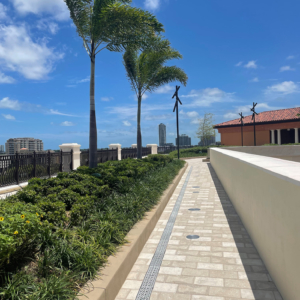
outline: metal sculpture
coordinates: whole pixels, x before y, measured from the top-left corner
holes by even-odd
[[[182,103],[179,98],[178,93],[178,92],[180,88],[180,86],[176,86],[176,90],[172,98],[172,100],[175,96],[176,98],[176,100],[175,105],[173,111],[174,113],[176,108],[177,129],[177,144],[178,156],[178,160],[179,158],[179,123],[178,106],[178,101],[182,106]]]
[[[239,113],[240,117],[241,117],[239,121],[240,123],[241,121],[241,137],[242,147],[243,145],[243,131],[244,121],[243,123],[244,115],[243,117],[242,113],[243,112]]]
[[[256,139],[255,124],[255,115],[259,115],[255,112],[255,109],[256,105],[258,104],[253,102],[253,108],[249,110],[253,112],[252,115],[252,119],[254,122],[254,146],[256,146]]]

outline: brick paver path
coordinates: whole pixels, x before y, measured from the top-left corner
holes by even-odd
[[[163,300],[167,299],[182,300],[231,300],[244,299],[267,300],[282,300],[278,291],[234,208],[210,164],[202,162],[202,159],[187,160],[189,166],[174,193],[150,237],[115,300],[135,299],[147,271],[152,258],[176,201],[185,181],[189,171],[193,167],[170,239],[151,296],[151,300]],[[185,237],[189,235],[199,235],[198,239],[191,240]],[[200,211],[190,211],[189,208],[200,208]]]

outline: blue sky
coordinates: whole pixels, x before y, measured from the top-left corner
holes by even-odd
[[[192,145],[198,142],[195,133],[198,127],[198,120],[206,112],[214,113],[215,124],[237,118],[240,111],[249,116],[252,102],[258,102],[257,112],[299,106],[300,82],[299,78],[300,62],[299,18],[300,2],[293,0],[287,1],[255,0],[251,1],[149,0],[134,0],[132,5],[152,11],[165,26],[165,37],[169,39],[173,47],[180,51],[183,56],[182,60],[169,62],[184,69],[189,78],[188,85],[180,88],[180,97],[183,105],[180,109],[180,133],[192,136]],[[0,144],[4,144],[8,138],[19,137],[33,137],[43,139],[45,149],[58,149],[61,143],[80,143],[84,149],[88,147],[89,113],[89,80],[90,66],[88,56],[69,17],[69,13],[63,0],[2,0],[0,4]],[[125,74],[121,53],[103,51],[96,57],[96,101],[98,136],[98,147],[106,147],[111,143],[119,143],[126,147],[136,143],[136,123],[137,101]],[[156,93],[148,94],[142,105],[142,125],[143,145],[154,143],[158,143],[158,124],[162,122],[167,125],[167,142],[175,142],[176,124],[172,97],[176,83],[161,87]]]

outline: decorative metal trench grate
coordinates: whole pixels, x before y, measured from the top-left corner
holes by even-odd
[[[173,209],[158,245],[150,264],[140,288],[137,295],[136,300],[146,300],[150,299],[151,294],[156,281],[157,276],[167,247],[176,219],[186,188],[193,168],[192,166],[187,176],[184,184],[181,190]]]

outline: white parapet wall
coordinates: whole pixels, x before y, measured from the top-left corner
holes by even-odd
[[[276,146],[248,146],[240,147],[242,146],[232,147],[222,147],[222,149],[227,149],[235,151],[240,152],[265,156],[284,159],[287,160],[293,161],[300,162],[300,145],[280,145]]]
[[[122,159],[121,152],[121,144],[110,144],[109,147],[109,149],[118,149],[118,160],[121,160]]]
[[[156,144],[147,144],[146,147],[150,147],[151,149],[151,154],[157,154],[158,152],[157,151],[158,145]]]
[[[300,299],[300,177],[300,163],[280,159],[217,148],[210,148],[210,161],[212,166],[253,241],[271,276],[285,300],[293,300]]]
[[[73,170],[76,170],[79,166],[80,168],[80,153],[81,155],[80,147],[82,146],[76,143],[67,143],[69,144],[65,144],[59,145],[60,149],[64,152],[71,152],[69,151],[73,150]]]

